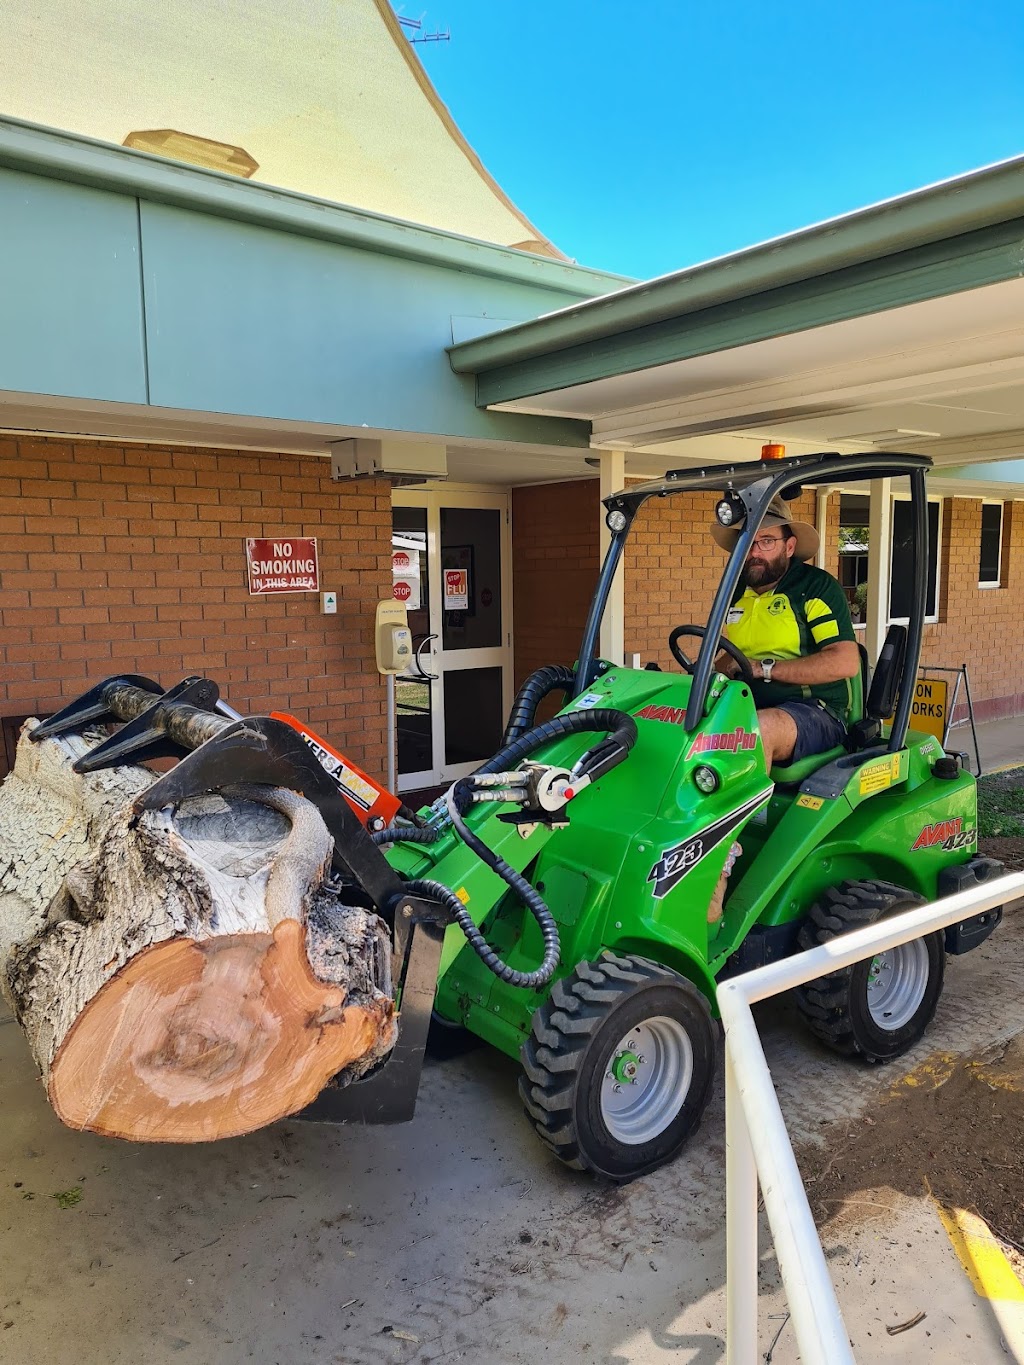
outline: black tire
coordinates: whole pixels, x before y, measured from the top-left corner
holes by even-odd
[[[935,1014],[944,979],[945,955],[942,932],[934,932],[879,957],[866,960],[795,988],[798,1006],[811,1031],[834,1051],[847,1056],[859,1056],[869,1063],[885,1063],[903,1054],[919,1041]],[[818,946],[840,935],[925,903],[921,896],[884,881],[850,881],[828,890],[812,908],[797,937],[801,951]],[[879,979],[884,970],[893,974],[887,984]],[[891,1026],[885,1023],[887,1017],[896,1021]]]
[[[534,1128],[559,1159],[574,1169],[588,1170],[618,1182],[630,1180],[673,1159],[698,1126],[712,1092],[718,1031],[705,998],[695,986],[677,973],[646,959],[604,953],[596,963],[583,962],[553,988],[549,998],[534,1016],[532,1031],[521,1051],[524,1073],[520,1080],[520,1095]],[[634,1049],[644,1045],[652,1056],[636,1052],[636,1065],[626,1039]],[[635,1096],[627,1086],[642,1085]]]

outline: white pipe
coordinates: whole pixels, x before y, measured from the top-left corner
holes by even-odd
[[[740,992],[748,1003],[765,999],[791,988],[960,921],[1024,896],[1024,873],[1012,873],[995,879],[838,937],[821,946],[754,970],[723,983],[717,993],[720,1002],[722,992]]]
[[[727,1365],[756,1365],[757,1249],[756,1196],[758,1174],[799,1347],[804,1360],[840,1365],[855,1365],[847,1333],[754,1020],[750,1004],[1011,901],[1024,894],[1024,873],[1010,874],[839,937],[819,947],[723,982],[715,992],[726,1034],[727,1253]],[[742,1314],[746,1298],[751,1318]]]
[[[803,1360],[830,1365],[854,1365],[854,1359],[834,1289],[754,1021],[747,1004],[739,993],[719,1002],[727,1032],[727,1055],[732,1059],[737,1089],[744,1113],[794,1327]],[[734,1356],[729,1342],[729,1365],[753,1365],[756,1360],[756,1269],[755,1292],[747,1308],[754,1320],[755,1349]],[[743,1224],[727,1226],[727,1238],[732,1242],[744,1236]],[[729,1253],[730,1266],[742,1256],[739,1247]],[[748,1333],[741,1328],[741,1336],[745,1344]]]
[[[753,1150],[729,1048],[725,1056],[726,1120],[727,1333],[727,1365],[750,1365],[757,1360],[758,1247],[757,1195],[758,1175]]]

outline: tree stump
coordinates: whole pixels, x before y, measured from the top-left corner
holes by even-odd
[[[334,846],[318,810],[303,797],[281,788],[237,786],[156,812],[134,813],[132,800],[155,776],[135,765],[78,776],[70,766],[98,735],[29,742],[30,720],[19,742],[15,767],[0,791],[0,980],[26,1036],[56,1114],[69,1126],[133,1140],[194,1142],[244,1134],[301,1109],[336,1075],[361,1075],[394,1046],[395,1032],[388,929],[372,911],[344,904],[326,882]]]

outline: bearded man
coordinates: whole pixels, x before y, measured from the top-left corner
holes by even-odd
[[[838,581],[825,571],[808,563],[818,551],[819,539],[814,526],[793,519],[785,502],[778,496],[771,503],[748,554],[741,581],[723,634],[750,659],[755,681],[752,689],[768,770],[775,764],[794,762],[842,743],[849,723],[852,692],[849,681],[860,672],[860,658],[847,601]],[[712,523],[712,536],[721,547],[731,550],[741,530]],[[719,671],[736,677],[738,665],[723,652],[715,662]]]

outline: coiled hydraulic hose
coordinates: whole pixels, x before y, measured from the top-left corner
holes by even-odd
[[[470,945],[484,963],[499,979],[513,986],[531,988],[542,986],[549,981],[559,963],[560,947],[557,926],[547,906],[529,883],[515,875],[518,884],[511,883],[539,924],[544,942],[544,956],[540,967],[530,973],[516,970],[501,960],[483,936],[456,895],[441,883],[430,880],[414,880],[406,884],[408,893],[440,901],[451,913]],[[509,867],[500,858],[497,862]]]
[[[576,677],[574,670],[562,665],[549,665],[536,670],[525,680],[514,700],[502,741],[502,748],[513,742],[534,725],[537,708],[541,700],[553,691],[560,690],[567,696],[571,696]]]
[[[478,956],[499,979],[516,987],[535,988],[548,983],[559,963],[560,950],[558,928],[551,911],[533,886],[470,830],[462,817],[474,800],[473,778],[496,772],[510,772],[540,747],[569,734],[603,731],[607,739],[589,749],[576,766],[581,776],[597,776],[619,763],[635,744],[638,730],[631,715],[607,707],[572,712],[552,718],[508,743],[473,775],[454,784],[444,801],[448,816],[463,842],[515,892],[540,926],[545,951],[539,968],[525,973],[506,964],[490,946],[454,892],[440,882],[417,878],[406,883],[407,892],[444,904]],[[432,824],[422,828],[394,826],[370,834],[376,845],[398,841],[429,844],[441,836],[442,825]]]
[[[474,950],[489,969],[502,980],[515,986],[536,987],[547,983],[558,964],[560,948],[557,926],[549,909],[539,894],[526,880],[468,829],[458,811],[454,810],[453,823],[464,842],[513,889],[538,921],[544,942],[544,956],[540,967],[531,972],[521,972],[504,963],[486,941],[457,896],[440,882],[423,879],[411,880],[405,884],[406,892],[439,902],[447,908]],[[420,829],[393,827],[371,833],[370,837],[377,845],[399,841],[428,844],[440,837],[442,826],[435,825]]]
[[[409,843],[430,844],[434,842],[439,838],[442,831],[439,826],[413,826],[392,826],[376,831],[370,831],[370,839],[377,846],[401,841]]]

